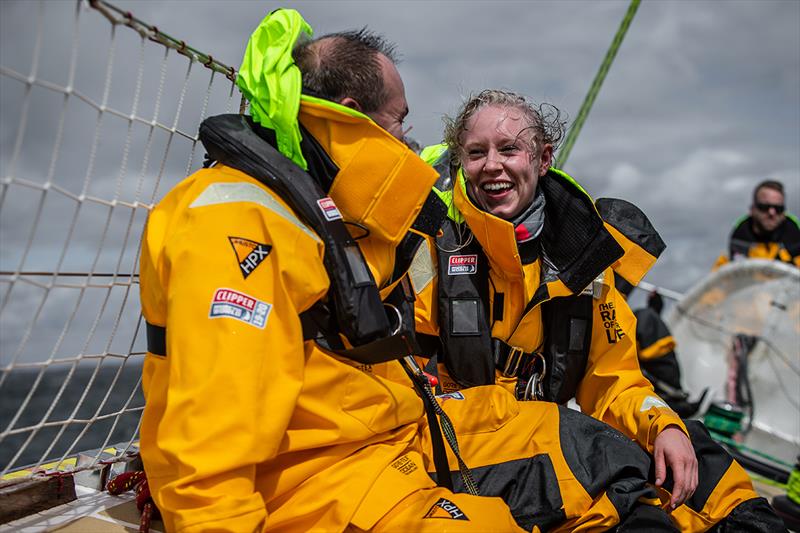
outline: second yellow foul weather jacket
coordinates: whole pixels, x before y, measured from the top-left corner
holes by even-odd
[[[551,457],[559,457],[558,449],[573,456],[587,437],[578,421],[565,416],[570,410],[562,407],[560,422],[540,424],[543,415],[532,406],[567,402],[573,395],[583,412],[616,428],[652,454],[655,437],[670,424],[688,433],[699,461],[700,482],[692,498],[669,514],[681,531],[705,531],[724,520],[732,529],[757,522],[754,531],[769,531],[779,522],[764,498],[758,498],[745,471],[709,435],[699,422],[685,423],[658,397],[639,369],[636,350],[636,319],[614,284],[614,273],[637,285],[664,246],[640,210],[624,201],[598,200],[595,205],[581,187],[562,171],[552,169],[539,183],[545,198],[545,222],[538,251],[517,245],[513,225],[477,208],[467,195],[463,173],[457,173],[451,190],[439,194],[449,206],[448,221],[436,239],[428,239],[414,260],[410,273],[418,297],[415,305],[418,333],[431,335],[427,354],[436,354],[444,404],[461,434],[460,447],[473,469],[494,471],[498,456],[485,453],[487,436],[470,421],[477,411],[465,411],[447,398],[467,393],[478,385],[494,381],[518,397],[548,401],[519,401],[520,418],[496,433],[505,441],[500,453],[510,461],[539,453],[538,448],[554,441]],[[576,452],[588,456],[592,470],[598,473],[613,462],[608,459],[592,459],[594,451]],[[422,154],[441,174],[449,171],[441,165],[441,149]],[[561,487],[566,509],[583,491]],[[615,455],[630,454],[625,448],[599,444],[600,449]],[[612,507],[599,505],[588,512],[613,513]],[[663,506],[670,499],[666,491],[658,491]],[[519,477],[526,469],[514,473],[506,468],[506,476]],[[508,500],[515,514],[520,503]],[[497,487],[497,493],[506,495],[507,488]],[[605,523],[600,515],[595,524]]]
[[[450,205],[450,220],[462,244],[471,237],[478,245],[454,251],[458,246],[429,241],[416,258],[412,278],[418,298],[416,308],[418,332],[440,337],[446,345],[449,341],[441,333],[442,300],[439,285],[453,276],[488,276],[485,310],[492,338],[503,342],[507,357],[543,351],[546,329],[543,319],[543,304],[583,293],[592,296],[591,327],[587,362],[574,389],[575,399],[583,412],[618,429],[652,453],[655,438],[666,426],[674,425],[687,432],[683,422],[655,393],[652,386],[640,373],[636,352],[635,319],[625,300],[615,289],[613,270],[636,284],[656,259],[622,225],[618,228],[608,222],[604,223],[588,196],[570,177],[553,168],[540,182],[546,201],[545,225],[542,235],[544,253],[530,261],[518,248],[513,225],[476,207],[467,195],[461,172],[451,192],[442,194]],[[439,365],[443,389],[447,392],[477,383],[455,379],[446,363]],[[491,361],[492,379],[516,392],[518,384],[515,372],[505,372]],[[481,271],[481,254],[485,254],[488,270]],[[468,333],[457,333],[449,338],[469,339]],[[439,256],[448,253],[447,265]]]

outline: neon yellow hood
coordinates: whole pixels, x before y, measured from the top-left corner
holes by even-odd
[[[275,131],[279,151],[303,169],[307,169],[307,164],[300,150],[301,135],[297,117],[302,87],[302,76],[292,57],[292,51],[298,40],[310,39],[314,31],[298,12],[292,9],[279,9],[266,16],[252,34],[246,48],[236,83],[250,103],[250,113],[256,122]]]

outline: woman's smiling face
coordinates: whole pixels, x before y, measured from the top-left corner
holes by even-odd
[[[462,167],[467,177],[471,195],[480,208],[504,220],[512,219],[529,206],[533,200],[539,177],[546,173],[552,159],[552,146],[548,144],[540,147],[534,137],[534,132],[522,111],[511,107],[489,105],[478,110],[467,122],[463,137]]]

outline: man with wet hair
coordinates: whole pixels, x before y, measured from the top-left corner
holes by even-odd
[[[393,89],[398,85],[403,86],[399,74],[394,66],[398,61],[394,46],[382,37],[362,27],[362,30],[333,33],[317,40],[301,43],[292,51],[295,62],[302,73],[303,88],[308,94],[336,102],[368,115],[379,125],[400,140],[403,136],[403,124],[409,110],[405,98]]]

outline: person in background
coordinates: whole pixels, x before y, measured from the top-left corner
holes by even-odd
[[[754,190],[749,216],[743,217],[736,223],[730,235],[728,253],[720,256],[714,266],[715,269],[728,262],[743,258],[756,258],[776,260],[800,267],[800,219],[786,211],[784,186],[780,181],[766,180],[758,184]]]
[[[574,396],[583,412],[616,428],[654,456],[654,471],[662,502],[682,531],[768,531],[784,529],[764,498],[758,498],[745,471],[711,439],[700,423],[684,423],[655,392],[638,367],[634,316],[614,284],[614,272],[637,284],[665,246],[642,212],[625,201],[603,199],[595,203],[569,175],[552,167],[554,151],[564,130],[556,109],[531,104],[525,97],[507,91],[485,90],[465,102],[455,119],[448,120],[445,134],[446,150],[423,149],[434,168],[456,168],[452,190],[437,192],[448,206],[448,219],[441,233],[417,256],[414,280],[418,332],[429,335],[426,352],[432,358],[445,398],[497,382],[520,400],[544,400],[524,403],[565,403]],[[468,463],[480,452],[483,436],[466,432],[459,444]],[[457,429],[472,425],[467,413],[457,411],[455,402],[443,404]],[[552,437],[552,426],[535,426],[529,445]],[[502,496],[516,510],[508,487],[488,484],[486,493]],[[523,455],[526,443],[518,439],[505,442],[504,453]],[[562,425],[559,438],[584,438]],[[454,165],[442,164],[446,156]]]

